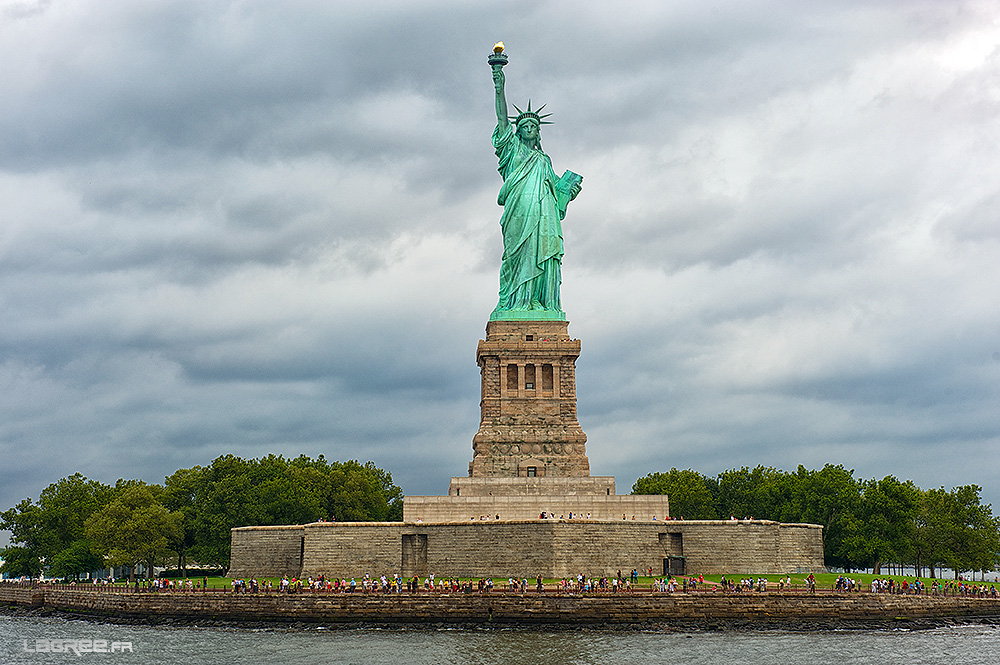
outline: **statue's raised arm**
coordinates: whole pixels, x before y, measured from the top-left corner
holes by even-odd
[[[496,94],[496,102],[495,102],[498,126],[503,127],[509,124],[508,108],[505,96],[505,76],[501,66],[493,66],[493,78]]]
[[[516,120],[508,115],[503,68],[508,62],[501,42],[496,45],[489,61],[492,68],[495,91],[497,126],[493,134],[493,142],[498,160],[498,169],[504,181],[498,196],[498,204],[504,207],[501,222],[504,244],[500,275],[499,300],[490,320],[566,320],[560,301],[561,269],[563,243],[561,223],[569,203],[580,192],[582,177],[568,170],[558,178],[541,146],[540,127],[547,115],[540,114],[542,107],[533,110],[530,101],[523,111],[515,106]]]

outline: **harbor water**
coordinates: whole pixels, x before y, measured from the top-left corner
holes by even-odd
[[[434,664],[609,664],[656,663],[694,665],[773,664],[888,665],[982,665],[1000,663],[1000,627],[976,624],[959,625],[922,630],[834,630],[820,631],[738,630],[695,632],[668,632],[580,629],[377,629],[274,628],[260,629],[205,627],[155,627],[36,616],[0,615],[0,662],[6,664],[127,663],[135,665],[178,664],[303,665],[341,663],[362,665],[391,663]]]

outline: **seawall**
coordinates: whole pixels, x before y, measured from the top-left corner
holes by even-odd
[[[803,592],[725,595],[708,592],[663,594],[563,595],[552,592],[519,594],[498,592],[488,594],[468,593],[338,594],[334,593],[268,594],[203,593],[195,592],[149,593],[22,587],[0,584],[0,604],[87,615],[104,619],[164,623],[180,620],[195,623],[289,623],[359,625],[457,624],[504,625],[602,625],[653,624],[704,627],[720,624],[792,625],[796,628],[828,627],[833,623],[883,624],[888,622],[932,620],[971,621],[1000,617],[1000,599],[965,597],[917,596],[860,593],[844,594],[825,592],[812,595]]]

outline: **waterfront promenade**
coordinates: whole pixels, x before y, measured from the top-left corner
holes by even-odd
[[[880,624],[927,620],[1000,620],[1000,599],[988,597],[819,591],[815,594],[801,591],[732,593],[710,591],[663,593],[646,590],[616,593],[515,592],[467,593],[414,592],[392,593],[238,593],[218,591],[141,592],[61,586],[0,584],[0,606],[31,608],[40,612],[52,611],[104,619],[150,623],[188,622],[192,623],[374,625],[448,624],[463,625],[608,625],[651,624],[709,628],[730,625],[788,625],[796,628],[823,627],[838,623]]]

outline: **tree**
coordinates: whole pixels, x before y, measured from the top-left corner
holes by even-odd
[[[993,570],[1000,561],[1000,522],[993,516],[991,505],[981,505],[980,495],[981,488],[976,485],[965,485],[947,491],[942,487],[922,492],[916,539],[920,563],[930,567],[930,576],[934,578],[936,568],[940,566],[953,567],[956,576],[964,570]]]
[[[182,562],[190,557],[202,564],[229,566],[231,528],[243,526],[297,524],[332,518],[361,521],[398,521],[402,519],[402,492],[392,481],[391,475],[370,462],[363,465],[356,461],[329,462],[323,457],[312,459],[304,455],[290,460],[276,454],[248,461],[230,454],[214,459],[210,466],[179,470],[165,480],[164,504],[173,510],[181,511],[185,516],[183,537],[176,547],[183,548]]]
[[[746,467],[725,471],[718,475],[718,489],[716,511],[720,516],[753,517],[760,519],[777,519],[783,508],[784,496],[787,492],[781,489],[787,482],[782,471],[769,467],[758,466],[751,470]]]
[[[52,564],[61,553],[75,546],[78,554],[80,547],[73,544],[84,539],[84,524],[91,514],[108,503],[114,489],[77,473],[51,484],[42,490],[37,504],[26,498],[14,507],[0,514],[0,528],[11,530],[11,541],[24,550],[12,553],[12,558],[31,568],[30,562],[37,560],[42,570]],[[62,559],[64,565],[74,557],[67,553]]]
[[[859,525],[858,517],[861,500],[861,485],[853,476],[853,470],[847,470],[843,466],[827,464],[821,470],[807,470],[800,464],[795,474],[797,481],[788,505],[789,510],[781,515],[781,520],[823,525],[824,553],[827,564],[850,569],[863,563],[853,558],[845,541],[852,532],[857,532]]]
[[[981,579],[985,579],[985,572],[995,570],[1000,564],[1000,518],[992,515],[991,505],[987,504],[982,516],[983,522],[977,528],[981,542],[980,556],[975,560],[975,567],[981,571]]]
[[[178,558],[178,570],[186,578],[187,557],[192,548],[197,545],[196,532],[194,528],[197,517],[197,507],[196,503],[199,489],[203,481],[204,469],[199,466],[190,469],[181,469],[165,479],[164,490],[161,496],[162,503],[168,510],[179,512],[183,515],[181,526],[182,532],[179,539],[173,546]]]
[[[104,568],[104,562],[102,557],[93,551],[91,544],[86,540],[76,540],[53,557],[49,567],[49,573],[54,576],[66,578],[71,576],[78,579],[80,575]]]
[[[0,551],[0,556],[3,560],[0,570],[11,577],[22,577],[33,578],[38,577],[42,569],[42,562],[32,548],[24,546],[10,546]]]
[[[919,513],[917,518],[915,547],[917,555],[916,562],[919,566],[928,566],[930,578],[936,578],[936,568],[952,559],[951,553],[953,548],[954,532],[952,515],[954,511],[954,496],[942,487],[921,492]]]
[[[890,475],[878,480],[864,481],[860,511],[861,522],[855,532],[855,546],[873,568],[876,575],[880,574],[882,565],[890,562],[901,563],[912,560],[915,551],[917,518],[919,511],[919,490],[911,481],[902,482]]]
[[[15,506],[0,514],[0,529],[6,529],[11,531],[11,542],[20,544],[17,549],[23,550],[33,558],[40,561],[51,548],[51,539],[45,532],[42,525],[43,521],[40,507],[29,499],[24,499]],[[25,553],[13,553],[12,557],[25,561]]]
[[[86,531],[88,537],[109,564],[134,567],[137,563],[145,563],[151,574],[156,564],[169,552],[171,543],[179,541],[183,536],[182,525],[183,515],[178,511],[171,512],[159,502],[157,495],[160,487],[137,483],[123,486],[114,500],[87,520]]]
[[[979,495],[981,488],[977,485],[967,485],[954,488],[953,493],[951,527],[953,534],[953,544],[947,561],[957,574],[964,570],[977,571],[992,570],[997,563],[998,551],[997,519],[993,517],[990,504],[983,506]]]
[[[688,519],[717,519],[713,489],[717,486],[716,481],[690,469],[682,470],[672,468],[668,473],[655,472],[636,480],[632,488],[632,495],[668,495],[670,512],[672,516],[682,516]]]
[[[333,464],[330,468],[331,490],[326,504],[328,515],[342,521],[396,521],[402,519],[402,491],[392,483],[391,475],[370,462],[363,465],[354,460],[346,462]]]

